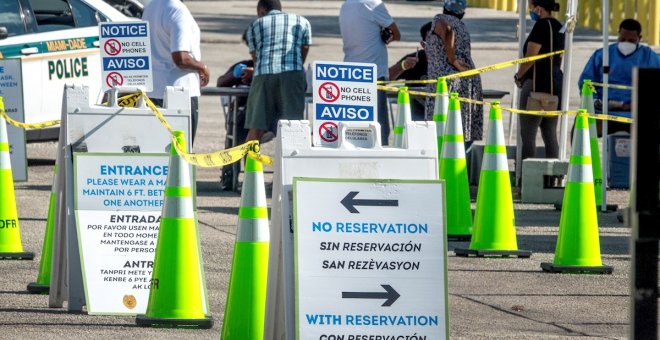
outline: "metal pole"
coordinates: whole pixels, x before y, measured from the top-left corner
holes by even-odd
[[[526,10],[527,0],[519,0],[518,8],[519,10],[519,18],[517,34],[519,48],[518,49],[518,58],[524,57],[523,51],[524,43],[525,42],[524,38],[526,31]],[[512,99],[511,107],[515,108],[519,108],[518,102],[520,95],[520,89],[514,85]],[[516,121],[516,115],[510,112],[509,127],[508,144],[511,144],[512,140],[513,132],[513,126]],[[519,69],[520,65],[516,68]]]
[[[565,50],[563,58],[563,68],[564,74],[562,88],[562,92],[561,111],[568,111],[569,107],[571,76],[572,47],[573,37],[573,33],[575,24],[577,9],[577,0],[570,0],[566,12]],[[559,157],[562,161],[567,159],[568,129],[568,115],[561,115],[560,136],[560,153]]]
[[[515,186],[518,186],[520,182],[522,165],[522,151],[521,147],[522,143],[521,137],[519,132],[520,130],[519,120],[516,114],[510,113],[509,130],[509,138],[508,143],[511,144],[513,127],[513,124],[517,124],[516,135],[516,151],[515,174]],[[527,4],[527,0],[519,0],[518,6],[519,12],[518,37],[519,43],[519,58],[524,57],[523,51],[526,35],[526,24]],[[512,107],[519,108],[520,89],[516,86],[514,87],[512,102]],[[517,70],[520,66],[519,64]]]
[[[608,91],[609,75],[609,0],[603,0],[602,5],[603,49],[603,82],[605,86],[603,89],[602,108],[603,115],[608,115],[609,105]],[[603,184],[602,185],[602,198],[601,211],[606,212],[607,210],[607,200],[608,170],[607,166],[608,162],[608,121],[603,119],[602,127],[603,155],[601,164]]]

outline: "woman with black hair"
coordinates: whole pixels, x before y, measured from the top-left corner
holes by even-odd
[[[427,35],[425,50],[428,64],[427,69],[428,79],[435,79],[439,77],[475,68],[471,55],[471,39],[466,26],[461,20],[465,14],[466,0],[444,0],[443,13],[435,16],[433,22],[431,30]],[[472,103],[461,102],[461,107],[463,130],[466,150],[476,140],[481,140],[483,133],[483,106]],[[478,75],[463,77],[447,81],[450,91],[459,93],[459,97],[483,100],[481,77]],[[430,120],[434,112],[434,97],[430,96],[426,100],[426,118]],[[435,92],[436,84],[428,84],[427,92]]]
[[[560,32],[562,24],[552,16],[552,11],[559,11],[559,5],[553,0],[529,0],[530,17],[535,23],[523,47],[523,56],[528,57],[564,49],[564,34]],[[563,74],[561,70],[561,56],[557,55],[552,57],[522,64],[514,77],[516,84],[521,90],[519,105],[520,109],[528,109],[528,100],[531,92],[539,92],[548,93],[559,97],[558,103],[561,103]],[[558,117],[545,117],[523,114],[519,116],[520,122],[520,133],[522,141],[522,160],[535,156],[537,131],[540,127],[543,141],[545,145],[545,158],[557,158],[559,154],[559,146],[557,138],[557,129]],[[549,109],[556,110],[557,106]]]

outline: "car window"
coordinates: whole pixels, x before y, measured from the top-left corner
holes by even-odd
[[[83,2],[79,0],[69,0],[72,8],[76,27],[82,27],[97,26],[99,22],[104,22],[109,20],[104,16],[99,13],[93,8],[89,6]]]
[[[96,10],[79,0],[29,0],[36,17],[39,31],[42,32],[66,29],[77,27],[86,27],[98,25],[99,21],[107,21],[107,19],[99,14]]]
[[[42,32],[66,29],[75,27],[75,24],[70,6],[66,0],[29,0],[37,21],[38,30]]]
[[[3,26],[7,29],[9,36],[21,35],[26,33],[26,29],[20,14],[21,10],[16,0],[2,0],[0,3],[0,26]]]

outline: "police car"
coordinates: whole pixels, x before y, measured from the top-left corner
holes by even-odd
[[[102,22],[135,20],[127,17],[102,0],[0,0],[0,95],[4,98],[5,106],[22,107],[24,122],[31,123],[60,119],[63,88],[65,84],[78,84],[90,86],[90,94],[97,95],[101,89],[101,70],[99,50],[99,33],[98,24]],[[27,140],[38,140],[57,139],[57,129],[29,130],[27,134]],[[19,87],[20,91],[10,92],[11,85]],[[22,96],[15,95],[22,92]]]

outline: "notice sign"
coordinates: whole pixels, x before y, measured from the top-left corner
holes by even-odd
[[[122,154],[96,154],[76,153],[74,161],[75,209],[88,314],[134,314],[145,313],[147,305],[150,286],[157,287],[158,282],[152,281],[152,273],[168,166],[168,155]]]
[[[100,46],[102,65],[102,89],[107,90],[115,86],[124,86],[139,87],[148,92],[153,89],[153,80],[151,62],[151,53],[148,22],[114,22],[112,23],[103,23],[99,24],[100,34]]]
[[[318,61],[314,64],[313,79],[313,102],[314,112],[313,116],[314,136],[313,143],[317,146],[337,146],[338,136],[333,132],[332,125],[336,133],[337,121],[372,122],[377,121],[377,111],[376,64],[325,62]],[[355,145],[362,146],[366,137],[362,136]],[[349,135],[345,138],[348,142],[353,142],[353,137]]]
[[[294,209],[296,294],[296,339],[369,339],[386,334],[393,339],[417,338],[424,339],[448,339],[447,270],[446,266],[444,182],[429,180],[362,180],[293,178]]]

